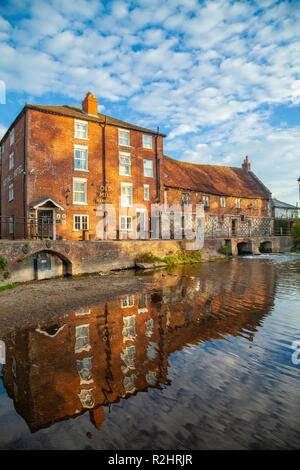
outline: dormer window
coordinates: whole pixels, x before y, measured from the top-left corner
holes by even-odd
[[[189,204],[189,194],[187,193],[182,193],[182,204]]]
[[[241,208],[241,200],[242,199],[238,198],[235,200],[236,206],[236,208]]]
[[[202,204],[203,202],[204,206],[209,207],[210,205],[210,197],[208,196],[202,196]]]

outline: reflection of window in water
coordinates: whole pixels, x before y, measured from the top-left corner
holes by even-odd
[[[124,342],[129,340],[133,341],[134,340],[136,336],[135,323],[135,315],[130,315],[132,316],[123,317],[123,320],[124,326],[122,331],[123,339]]]
[[[83,307],[75,311],[75,316],[80,316],[89,315],[91,313],[91,309],[86,307]]]
[[[121,300],[121,308],[128,308],[134,306],[134,295],[129,295],[122,299]]]
[[[89,324],[85,325],[76,326],[76,335],[75,352],[87,351],[91,348],[89,344]]]
[[[156,376],[156,372],[154,371],[149,371],[146,376],[146,379],[149,385],[155,385],[157,380]]]
[[[5,342],[1,340],[0,341],[0,364],[5,364],[6,360],[6,353]]]
[[[125,364],[126,365],[126,369],[123,365],[122,367],[122,371],[124,374],[130,369],[135,369],[134,357],[135,353],[135,346],[130,346],[128,347],[123,349],[123,353],[120,354],[121,358]]]
[[[146,321],[146,330],[145,334],[147,337],[151,337],[153,333],[154,323],[153,319],[152,318]]]
[[[138,297],[138,313],[143,313],[148,311],[147,306],[147,294],[140,294]]]
[[[124,377],[123,384],[126,392],[129,393],[133,393],[136,389],[134,382],[136,375],[134,374],[129,377],[128,376]]]
[[[17,374],[16,373],[16,360],[14,356],[12,358],[12,373],[15,378]]]
[[[211,314],[212,312],[212,302],[209,298],[209,300],[207,300],[206,305],[205,303],[204,310],[205,314]]]
[[[94,399],[92,392],[92,389],[86,390],[87,389],[83,389],[82,391],[81,389],[79,396],[81,403],[84,408],[90,408],[94,407],[95,402]]]
[[[77,368],[80,378],[80,383],[89,383],[93,381],[92,376],[92,370],[91,372],[92,367],[92,363],[91,358],[87,357],[88,358],[84,358],[81,360],[77,360],[76,363]]]
[[[150,342],[147,348],[147,357],[150,359],[154,359],[156,357],[157,353],[158,346],[157,345],[155,342]]]

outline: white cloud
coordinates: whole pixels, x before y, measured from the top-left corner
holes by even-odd
[[[291,188],[299,152],[297,146],[298,128],[289,128],[285,121],[284,128],[270,125],[271,110],[274,105],[290,106],[300,104],[300,4],[296,2],[268,0],[233,2],[229,0],[208,0],[202,3],[195,0],[142,0],[137,4],[124,0],[115,0],[101,3],[97,0],[77,0],[75,4],[67,0],[7,0],[4,6],[0,5],[0,79],[5,81],[8,92],[24,92],[38,98],[48,92],[63,94],[79,102],[89,88],[102,100],[106,99],[105,110],[109,113],[108,103],[118,103],[122,119],[132,116],[135,121],[150,127],[163,126],[169,133],[166,149],[174,152],[180,158],[239,165],[244,154],[252,152],[254,164],[271,188],[273,180],[277,192],[283,174],[285,179],[282,187]],[[14,13],[23,9],[27,13],[18,21]],[[276,174],[284,156],[285,170]],[[287,194],[285,188],[281,197]]]

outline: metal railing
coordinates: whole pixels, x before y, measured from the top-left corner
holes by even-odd
[[[31,218],[26,220],[24,217],[12,216],[0,216],[0,239],[6,239],[11,240],[20,239],[42,239],[53,238],[53,221],[48,218]]]

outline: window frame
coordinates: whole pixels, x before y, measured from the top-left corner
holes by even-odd
[[[79,120],[75,119],[74,122],[74,138],[84,140],[88,140],[88,122],[86,121]],[[76,126],[77,124],[82,126],[84,125],[86,129],[86,137],[84,137],[76,135]]]
[[[206,195],[203,195],[202,197],[202,201],[205,207],[210,207],[210,196]]]
[[[86,146],[74,144],[74,171],[82,171],[86,172],[90,171],[88,169],[88,146]],[[86,166],[87,168],[76,168],[75,166],[76,156],[75,158],[76,150],[83,151],[87,152],[86,153]],[[79,159],[79,161],[82,161],[82,159]]]
[[[132,207],[133,205],[133,185],[132,183],[122,182],[121,183],[121,207]],[[122,195],[122,188],[124,187],[131,187],[131,204],[123,204]]]
[[[126,130],[124,129],[118,128],[118,145],[121,146],[126,147],[130,147],[130,130]],[[120,134],[123,134],[121,133],[128,135],[128,145],[127,143],[125,144],[121,142],[120,141]]]
[[[220,207],[222,208],[226,208],[227,206],[227,200],[225,196],[221,196],[220,199]],[[222,200],[224,203],[225,204],[222,204]]]
[[[87,214],[73,214],[73,231],[77,232],[81,232],[81,231],[85,230],[89,230],[89,215]],[[81,228],[77,229],[76,226],[75,218],[78,217],[80,218],[80,227]],[[85,217],[87,218],[87,228],[85,229],[83,227],[82,218]]]
[[[14,184],[13,182],[8,185],[8,202],[10,202],[14,200]]]
[[[142,146],[145,150],[146,149],[152,150],[153,148],[153,139],[152,135],[144,134],[142,136]],[[145,145],[144,138],[152,139],[151,140],[151,146]]]
[[[13,235],[14,237],[14,216],[10,216],[9,219],[9,235]]]
[[[10,145],[11,147],[14,143],[14,129],[15,128],[11,129],[10,134],[9,132],[10,140]]]
[[[88,205],[87,200],[87,179],[85,178],[81,178],[73,177],[73,205]],[[75,196],[74,184],[75,182],[80,183],[84,183],[85,185],[85,202],[81,201],[75,201],[74,195]]]
[[[153,160],[145,159],[143,159],[143,173],[144,177],[151,178],[155,177],[154,176],[154,169]],[[150,176],[145,174],[145,164],[148,162],[150,162],[152,166],[152,175]]]
[[[253,209],[256,210],[258,209],[258,199],[254,199],[252,205]]]
[[[235,206],[237,209],[241,209],[241,198],[236,198],[235,201]]]
[[[189,204],[190,200],[190,194],[186,192],[182,192],[181,195],[181,204],[186,205],[184,204]],[[187,198],[187,202],[183,200],[185,199]]]
[[[14,152],[11,152],[9,155],[9,170],[12,170],[14,167]]]
[[[119,227],[120,231],[122,231],[131,232],[133,229],[132,222],[132,218],[134,217],[125,215],[120,215],[119,222]],[[128,226],[128,219],[130,219],[130,228],[126,228],[122,228],[122,220],[123,218],[126,219],[126,227]]]
[[[130,177],[132,176],[131,171],[131,154],[129,153],[124,152],[120,151],[119,154],[119,176],[126,176]],[[129,174],[125,173],[121,173],[121,166],[125,166],[129,166]],[[129,163],[125,164],[124,163],[121,165],[121,158],[129,158]]]
[[[149,184],[145,184],[143,185],[144,191],[144,201],[150,201],[150,186]],[[146,188],[148,191],[148,198],[145,197],[145,192]]]

